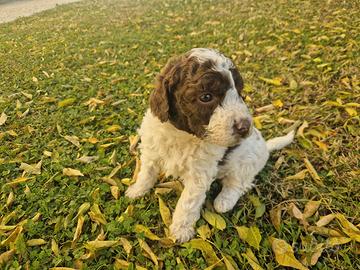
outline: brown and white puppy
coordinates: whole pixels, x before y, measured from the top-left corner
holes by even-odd
[[[126,195],[131,198],[142,196],[154,186],[160,172],[181,179],[184,185],[184,189],[177,204],[170,229],[173,236],[180,242],[188,241],[195,234],[194,226],[200,215],[201,207],[205,199],[206,193],[213,181],[217,178],[221,180],[223,188],[213,203],[217,212],[225,212],[232,209],[241,195],[252,187],[256,175],[265,165],[271,150],[283,148],[293,140],[294,132],[282,137],[275,138],[266,142],[257,129],[253,127],[251,115],[241,96],[243,81],[236,67],[229,58],[212,49],[196,48],[180,56],[170,59],[157,78],[156,88],[150,95],[150,109],[145,113],[139,132],[141,139],[141,167],[136,183],[128,188]]]

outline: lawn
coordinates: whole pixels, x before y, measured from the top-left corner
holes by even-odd
[[[0,25],[0,269],[68,269],[144,269],[285,269],[287,265],[301,269],[360,269],[360,130],[359,126],[360,88],[360,5],[358,1],[277,1],[265,0],[221,1],[100,0],[75,3]],[[184,52],[194,47],[209,47],[218,49],[233,59],[244,78],[246,102],[254,114],[255,124],[267,138],[283,134],[294,125],[299,126],[295,142],[290,147],[273,153],[265,169],[258,175],[256,188],[241,198],[232,212],[222,215],[213,214],[212,201],[221,186],[215,182],[208,195],[203,216],[196,225],[198,232],[197,239],[183,245],[173,243],[168,234],[169,213],[173,212],[182,186],[174,179],[167,179],[171,184],[162,184],[143,198],[132,201],[123,196],[136,171],[137,155],[128,146],[134,147],[135,135],[148,104],[148,96],[153,87],[154,78],[169,57]]]

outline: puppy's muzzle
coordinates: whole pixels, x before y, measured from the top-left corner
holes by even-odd
[[[248,119],[244,118],[234,122],[233,128],[234,134],[235,134],[241,137],[245,137],[249,135],[250,130],[251,126],[251,121]]]

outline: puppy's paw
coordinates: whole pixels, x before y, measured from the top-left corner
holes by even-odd
[[[129,186],[125,193],[126,197],[133,199],[140,197],[144,195],[149,191],[149,189],[139,185],[136,185],[136,183],[130,186]]]
[[[183,224],[179,225],[174,223],[170,225],[170,231],[171,235],[175,238],[178,243],[183,243],[188,241],[194,237],[195,233],[195,229],[191,226],[187,226]]]
[[[219,213],[224,213],[229,211],[234,207],[236,203],[238,198],[236,198],[224,196],[226,194],[222,194],[220,193],[216,198],[214,202],[214,206],[215,210]]]

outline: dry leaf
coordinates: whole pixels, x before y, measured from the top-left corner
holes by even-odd
[[[143,233],[145,237],[150,239],[151,240],[160,240],[160,238],[156,235],[150,231],[150,229],[145,226],[138,224],[136,226],[135,224],[134,232],[139,233]]]
[[[34,174],[36,175],[40,175],[41,173],[41,168],[42,162],[41,160],[36,164],[32,164],[32,165],[25,163],[21,163],[20,167],[19,169],[24,171],[24,173]]]
[[[314,168],[310,162],[307,158],[304,158],[304,162],[307,169],[313,179],[313,180],[319,184],[323,185],[322,182],[321,178],[319,176]]]
[[[93,251],[100,250],[98,249],[110,248],[120,243],[118,242],[120,241],[102,241],[97,240],[93,241],[90,241],[84,244],[84,246],[85,248],[90,250]]]
[[[6,121],[8,117],[7,116],[3,111],[0,117],[0,126],[4,124],[5,124]]]
[[[143,240],[139,238],[138,237],[139,244],[142,250],[143,250],[149,255],[151,259],[154,263],[157,267],[158,265],[158,261],[157,257],[153,252],[146,242]]]
[[[199,235],[201,239],[205,240],[209,238],[210,238],[211,234],[211,231],[208,225],[206,223],[205,225],[201,225],[201,226],[197,228],[197,232]]]
[[[47,243],[44,239],[31,239],[27,241],[26,244],[28,246],[36,246],[43,245]]]
[[[81,147],[79,140],[80,139],[76,136],[71,136],[65,135],[64,138],[68,141],[72,143],[74,145],[79,148]]]
[[[86,202],[84,203],[79,207],[78,212],[74,219],[75,219],[81,215],[83,215],[88,211],[90,207],[90,203]]]
[[[128,256],[130,255],[132,248],[132,244],[125,238],[121,237],[119,240],[124,249]]]
[[[275,107],[273,104],[268,104],[270,105],[266,105],[255,109],[255,112],[260,113],[261,113],[273,110]]]
[[[4,184],[3,187],[8,185],[12,187],[16,186],[18,184],[23,183],[31,179],[32,179],[34,178],[23,177],[19,177],[14,180],[10,182]]]
[[[170,210],[160,196],[158,196],[159,204],[159,208],[161,216],[163,221],[167,228],[168,227],[170,226],[172,221],[171,214]]]
[[[276,86],[281,86],[282,84],[282,79],[280,78],[268,79],[270,78],[259,77],[259,79],[267,83],[268,84],[270,84]]]
[[[0,267],[3,263],[4,264],[10,260],[15,253],[15,249],[14,248],[10,250],[0,254]]]
[[[309,127],[308,123],[305,119],[303,123],[299,128],[298,128],[296,136],[299,136],[305,138],[304,133],[304,129],[308,127]]]
[[[138,135],[133,135],[129,136],[129,141],[130,143],[129,150],[131,154],[136,155],[136,148],[138,143],[140,139],[140,136]]]
[[[73,248],[74,246],[74,245],[79,238],[81,234],[83,225],[84,224],[84,220],[85,220],[83,216],[81,214],[78,218],[77,226],[73,237]]]
[[[290,203],[288,207],[288,210],[289,214],[299,220],[301,224],[303,224],[305,226],[309,225],[308,224],[303,214],[297,207],[294,203]]]
[[[360,242],[360,229],[358,228],[346,219],[344,215],[340,214],[336,214],[336,217],[337,219],[340,223],[342,227],[342,231],[352,239],[358,242]]]
[[[282,207],[277,206],[270,210],[270,218],[273,225],[278,232],[280,231],[281,218],[282,210],[283,210]]]
[[[220,260],[217,256],[212,247],[210,243],[201,239],[193,239],[188,242],[182,245],[187,248],[192,248],[201,250],[202,253],[205,260],[208,264],[209,265],[218,264]]]
[[[276,107],[279,108],[281,108],[283,107],[283,102],[279,99],[275,100],[271,103]]]
[[[239,226],[241,227],[236,227],[238,234],[241,240],[242,240],[258,250],[259,250],[260,246],[261,239],[261,235],[259,230],[256,226],[252,226],[249,228],[245,226]]]
[[[252,268],[254,270],[263,270],[263,269],[260,265],[258,260],[250,248],[247,248],[246,251],[246,253],[242,253],[242,256],[245,257]]]
[[[70,168],[64,168],[63,171],[63,175],[72,177],[83,176],[84,176],[79,170]]]
[[[324,227],[309,226],[308,228],[307,226],[307,230],[310,232],[318,234],[325,236],[342,237],[344,236],[338,231],[333,229],[332,229]]]
[[[55,256],[58,256],[60,254],[58,246],[55,240],[53,238],[51,241],[51,249]]]
[[[305,178],[308,171],[306,168],[305,170],[303,170],[295,174],[296,175],[288,176],[284,179],[286,180],[303,180]]]
[[[76,98],[68,98],[66,99],[65,99],[61,101],[58,102],[58,108],[69,106],[73,104],[74,102],[75,104]]]
[[[332,247],[336,245],[340,245],[345,244],[351,241],[352,239],[348,237],[331,237],[326,240],[326,246],[328,247]]]
[[[111,133],[114,133],[120,130],[121,129],[120,125],[113,125],[109,127],[105,130]]]
[[[8,196],[6,203],[6,207],[10,207],[13,202],[14,202],[15,196],[13,192],[11,191]]]
[[[319,207],[321,203],[321,201],[309,201],[305,206],[305,208],[303,214],[304,218],[306,219],[314,215]]]
[[[316,226],[321,227],[326,225],[332,221],[336,216],[335,214],[331,214],[324,216],[320,217],[320,219],[316,222]]]
[[[111,186],[110,189],[112,195],[116,200],[120,197],[119,196],[120,191],[119,193],[119,187],[117,186]]]
[[[280,265],[295,268],[300,270],[304,270],[308,269],[303,265],[295,258],[293,250],[291,246],[283,240],[271,237],[269,237],[269,240],[272,246],[272,249],[275,255],[276,260]]]
[[[202,213],[202,217],[211,225],[216,228],[220,230],[224,230],[226,227],[226,223],[225,221],[220,215],[213,212],[211,212],[205,209]]]
[[[250,200],[255,208],[256,212],[255,213],[255,218],[258,218],[264,215],[266,209],[265,204],[264,204],[260,201],[259,197],[251,195],[248,196]]]
[[[83,163],[90,163],[95,161],[99,159],[99,157],[97,156],[83,156],[75,160]]]

